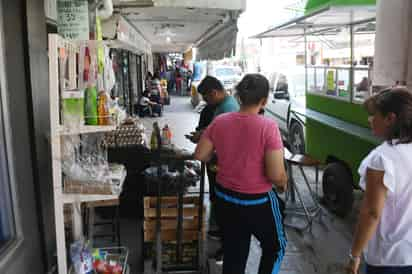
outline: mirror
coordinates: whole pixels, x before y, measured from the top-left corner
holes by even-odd
[[[280,99],[289,100],[290,98],[288,91],[281,90],[277,90],[273,92],[274,99]]]

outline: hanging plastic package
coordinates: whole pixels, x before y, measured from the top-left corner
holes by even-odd
[[[86,125],[98,125],[97,100],[96,77],[97,76],[95,48],[90,46],[86,48],[85,53],[84,79],[87,83],[87,87],[85,91],[85,121]]]
[[[103,45],[99,44],[98,47],[97,52],[98,50],[98,74],[103,74],[104,66],[105,65],[104,60],[104,49]],[[102,31],[101,20],[99,16],[97,16],[96,19],[96,26],[97,40],[99,41],[103,41],[103,36]]]
[[[74,270],[76,274],[92,274],[94,273],[93,266],[93,258],[89,247],[85,245],[83,241],[75,241],[70,247],[70,255]]]
[[[110,92],[113,88],[114,87],[116,82],[115,73],[113,67],[113,63],[112,59],[110,55],[110,50],[108,47],[104,47],[104,58],[105,62],[104,71],[104,89],[108,92]]]

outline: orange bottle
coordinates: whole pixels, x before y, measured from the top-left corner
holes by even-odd
[[[101,91],[99,92],[98,101],[98,125],[109,125],[109,115],[108,98],[107,94],[105,91]]]

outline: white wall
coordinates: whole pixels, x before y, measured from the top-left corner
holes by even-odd
[[[409,86],[412,86],[412,57],[410,57],[412,52],[412,45],[411,41],[412,35],[412,27],[410,19],[412,16],[412,4],[410,0],[378,0],[377,7],[377,27],[375,45],[375,55],[373,84],[379,86],[389,86],[393,85],[398,81],[403,81],[407,82]]]

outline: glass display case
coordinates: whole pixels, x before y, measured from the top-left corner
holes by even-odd
[[[307,37],[307,88],[309,93],[326,96],[352,103],[361,104],[371,95],[371,79],[373,64],[374,45],[375,35],[375,22],[373,21],[349,27],[343,27],[329,28]]]

